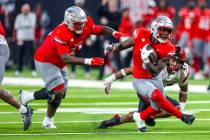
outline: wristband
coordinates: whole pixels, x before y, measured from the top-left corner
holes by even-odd
[[[90,58],[85,58],[84,63],[84,64],[88,65],[92,65],[91,64],[92,59]]]
[[[127,76],[126,75],[126,73],[124,69],[121,69],[120,71],[123,77]]]
[[[110,82],[112,82],[116,80],[116,78],[115,74],[112,74],[112,75],[105,79],[105,81]]]

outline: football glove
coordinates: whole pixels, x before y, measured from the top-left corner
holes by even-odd
[[[92,58],[86,58],[84,63],[88,65],[95,66],[102,66],[104,63],[104,59],[99,57],[94,57]]]

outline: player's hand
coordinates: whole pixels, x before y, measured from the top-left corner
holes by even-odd
[[[150,54],[153,53],[154,50],[152,49],[148,50],[147,47],[148,46],[150,45],[146,44],[141,50],[141,56],[143,63],[147,64],[148,63],[150,62],[149,57]]]
[[[109,94],[109,92],[111,88],[111,82],[104,80],[104,90],[106,94]]]
[[[99,57],[92,57],[94,58],[90,58],[89,61],[89,65],[94,66],[102,66],[104,63],[104,59]]]
[[[115,39],[121,39],[119,38],[128,36],[130,35],[120,32],[116,31],[115,30],[112,34]]]
[[[115,43],[113,43],[108,45],[107,45],[104,50],[104,54],[105,56],[113,52],[114,51],[116,46]]]

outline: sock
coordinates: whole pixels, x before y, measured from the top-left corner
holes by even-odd
[[[50,122],[54,120],[54,117],[51,117],[45,116],[45,120],[46,120]]]
[[[148,108],[141,112],[140,113],[140,117],[142,120],[146,120],[150,117],[155,115],[159,112],[157,110],[153,109],[151,105],[148,107]]]
[[[174,116],[175,116],[180,119],[181,119],[183,114],[182,113],[182,112],[177,109],[165,98],[164,97],[158,89],[157,88],[154,92],[153,90],[152,96],[151,96],[154,101],[163,109],[167,112]]]
[[[23,114],[27,112],[27,108],[23,105],[21,103],[20,109],[19,107],[19,111],[22,115]]]
[[[48,93],[46,88],[43,88],[39,90],[34,92],[34,96],[33,94],[35,100],[48,99]]]

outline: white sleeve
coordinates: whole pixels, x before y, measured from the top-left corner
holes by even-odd
[[[18,30],[20,27],[20,21],[19,23],[20,19],[20,16],[18,14],[15,20],[14,27],[15,30]]]

